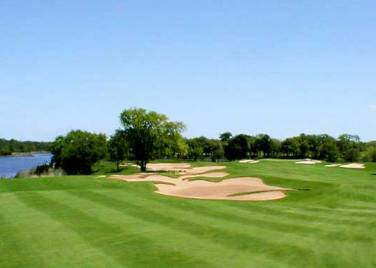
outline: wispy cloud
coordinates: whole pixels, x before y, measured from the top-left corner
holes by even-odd
[[[372,112],[376,112],[376,104],[372,104],[368,106],[369,110]]]

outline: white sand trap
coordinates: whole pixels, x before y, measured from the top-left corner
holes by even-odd
[[[325,167],[338,167],[342,165],[340,164],[328,164],[330,165],[325,165]]]
[[[151,175],[147,173],[137,173],[139,174],[125,175],[114,175],[110,177],[113,178],[118,179],[116,178],[130,180],[144,179]]]
[[[170,178],[165,176],[155,175],[145,176],[145,174],[136,174],[138,175],[123,176],[117,175],[110,178],[124,180],[130,182],[152,182],[156,184],[157,189],[157,193],[164,195],[186,198],[212,200],[227,200],[250,201],[261,201],[282,199],[282,198],[286,197],[285,191],[290,190],[284,188],[265,185],[261,179],[252,177],[230,179],[219,182],[197,181],[190,181],[179,179]],[[210,176],[210,172],[209,174],[202,174],[203,177]]]
[[[191,175],[202,174],[210,172],[215,171],[226,169],[226,167],[224,166],[206,166],[204,167],[197,167],[189,169],[181,170],[180,173],[182,175]]]
[[[355,169],[364,169],[365,167],[365,165],[364,164],[356,163],[352,163],[350,164],[343,165],[339,166],[342,168]]]
[[[257,160],[253,160],[245,159],[244,160],[240,160],[239,163],[250,164],[255,164],[261,162]]]
[[[296,162],[296,164],[311,165],[315,165],[323,162],[318,160],[304,159],[306,160]]]
[[[259,178],[236,178],[219,182],[197,181],[186,182],[175,186],[169,185],[157,185],[158,190],[157,192],[161,194],[180,197],[198,199],[221,200],[273,200],[285,197],[284,191],[285,189],[278,187],[267,186]]]
[[[201,174],[214,171],[222,170],[226,168],[225,166],[212,166],[196,167],[192,168],[191,164],[185,163],[150,163],[148,164],[147,165],[147,170],[151,172],[167,171],[176,172],[180,174],[181,175],[192,175]]]
[[[186,163],[151,163],[147,164],[147,170],[156,172],[157,171],[173,171],[178,172],[183,171],[187,169],[191,169],[191,165]]]

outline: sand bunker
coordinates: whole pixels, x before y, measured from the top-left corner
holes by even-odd
[[[306,160],[296,162],[296,164],[312,165],[318,164],[323,162],[318,160],[304,159]]]
[[[224,166],[207,166],[205,167],[197,167],[189,169],[186,169],[179,172],[179,174],[184,175],[191,175],[202,174],[214,171],[223,170],[227,168]]]
[[[152,175],[145,173],[127,176],[117,175],[110,177],[113,179],[118,179],[130,182],[154,182],[157,188],[157,193],[164,195],[186,198],[212,200],[227,200],[250,201],[262,201],[282,199],[282,198],[286,197],[285,191],[290,190],[284,188],[265,185],[261,179],[249,177],[229,179],[218,182],[211,182],[200,180],[192,181],[186,180],[189,178],[199,177],[216,178],[223,178],[229,174],[225,172],[210,173],[195,175],[184,175],[176,179],[165,176],[157,175]]]
[[[245,163],[254,164],[261,162],[256,160],[255,160],[243,159],[245,160],[240,160],[239,163],[242,163],[247,164]]]
[[[149,163],[151,164],[147,164],[147,170],[156,172],[157,171],[173,171],[178,172],[186,170],[191,168],[191,166],[190,164],[182,163]]]
[[[342,165],[340,164],[327,164],[329,165],[325,165],[325,167],[338,167]]]
[[[285,189],[278,187],[267,186],[259,178],[236,178],[226,180],[216,183],[217,182],[199,181],[193,181],[178,183],[175,185],[157,185],[158,193],[166,195],[179,197],[199,199],[220,200],[254,200],[252,201],[273,200],[280,199],[285,197],[284,191]]]
[[[340,165],[341,168],[356,169],[364,169],[365,167],[365,165],[364,164],[354,163],[350,163],[352,164]]]

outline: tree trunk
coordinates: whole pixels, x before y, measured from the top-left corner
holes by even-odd
[[[146,172],[146,161],[141,161],[140,165],[141,169],[141,172]]]
[[[117,165],[117,172],[121,171],[120,170],[119,160],[116,161]]]

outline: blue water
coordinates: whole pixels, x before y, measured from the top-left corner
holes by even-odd
[[[43,164],[50,163],[52,155],[50,154],[33,154],[33,156],[16,156],[18,157],[8,156],[0,157],[0,178],[11,178],[15,176],[18,172],[31,169],[39,165]]]

